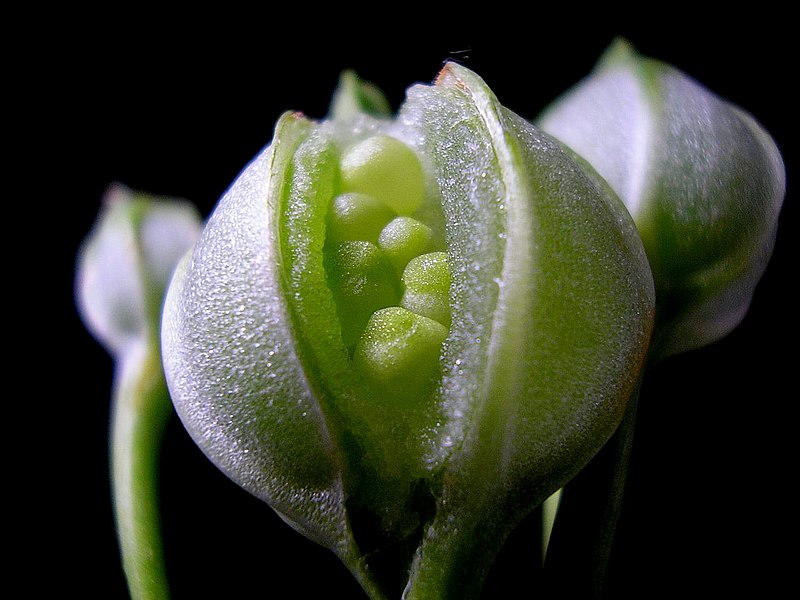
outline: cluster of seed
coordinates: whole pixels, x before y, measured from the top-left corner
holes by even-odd
[[[451,317],[449,300],[450,272],[447,256],[429,225],[416,217],[425,197],[425,178],[419,159],[411,148],[394,138],[384,135],[375,135],[353,145],[342,153],[340,167],[340,193],[333,198],[327,220],[326,255],[329,284],[337,302],[343,338],[358,372],[381,389],[408,397],[414,396],[435,371],[442,344],[449,330]]]

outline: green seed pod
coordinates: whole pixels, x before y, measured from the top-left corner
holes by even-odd
[[[675,68],[636,54],[626,41],[618,40],[605,54],[592,74],[545,111],[537,123],[589,162],[605,178],[627,206],[641,234],[656,284],[658,355],[664,356],[700,347],[724,337],[742,320],[772,252],[780,208],[785,194],[785,173],[780,153],[768,133],[746,112],[717,96]]]
[[[171,408],[161,365],[159,336],[161,308],[165,290],[176,264],[198,238],[202,221],[192,205],[186,201],[133,192],[119,184],[109,187],[96,223],[80,250],[76,272],[76,301],[86,327],[113,357],[115,365],[112,395],[111,466],[115,515],[124,568],[131,596],[135,600],[166,598],[168,593],[159,528],[157,471],[160,442]]]
[[[117,183],[106,191],[103,208],[91,233],[83,244],[78,260],[76,279],[76,299],[83,321],[94,336],[115,356],[124,355],[129,346],[157,333],[163,295],[176,263],[198,237],[201,217],[189,202],[136,193]]]
[[[336,106],[349,108],[320,123],[290,112],[279,119],[272,144],[247,167],[218,204],[193,252],[181,264],[167,294],[162,339],[166,374],[177,411],[198,445],[231,478],[266,502],[299,531],[337,552],[372,597],[477,598],[485,575],[508,533],[526,514],[579,470],[614,432],[634,387],[649,344],[655,296],[644,250],[625,208],[598,176],[586,172],[551,139],[500,105],[479,76],[451,63],[432,86],[412,86],[396,120],[352,111],[359,104],[338,96]],[[363,207],[353,239],[348,239],[346,219],[332,218],[342,194],[365,194],[404,219],[393,233],[385,211]],[[361,235],[373,225],[381,228],[377,244]]]

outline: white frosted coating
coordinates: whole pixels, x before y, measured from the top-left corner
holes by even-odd
[[[765,232],[772,229],[782,202],[784,183],[782,164],[774,145],[752,118],[710,92],[680,72],[670,69],[663,73],[661,85],[663,90],[663,120],[654,158],[659,188],[651,201],[659,206],[662,212],[670,211],[671,226],[683,231],[677,251],[692,270],[698,261],[692,254],[702,244],[716,255],[702,257],[702,262],[707,263],[727,254],[736,243],[748,245],[761,243]]]
[[[747,181],[740,160],[743,148],[758,144],[746,126],[725,103],[680,73],[667,71],[661,78],[662,118],[654,150],[658,186],[649,201],[670,212],[671,227],[680,228],[683,234],[675,251],[680,254],[688,269],[693,270],[698,260],[692,256],[694,250],[709,234],[736,235],[752,235],[752,224],[745,221],[749,211],[760,208],[740,201],[742,196],[751,198],[751,194],[738,194],[726,189],[732,185],[737,186],[761,185],[759,181]],[[712,261],[719,257],[702,257],[703,262]],[[716,229],[721,224],[725,231]]]
[[[196,442],[229,476],[277,509],[295,527],[340,553],[352,570],[368,581],[373,558],[384,550],[382,538],[403,545],[421,535],[408,586],[434,581],[444,573],[467,573],[471,582],[517,521],[585,464],[616,429],[643,361],[652,324],[653,290],[644,252],[627,211],[595,173],[587,174],[556,142],[501,106],[478,76],[449,64],[435,86],[414,86],[394,123],[361,117],[347,124],[311,124],[290,116],[277,128],[276,144],[246,169],[220,203],[190,257],[183,262],[169,291],[164,318],[164,357],[169,386],[178,411]],[[338,159],[349,144],[379,132],[392,136],[416,150],[425,178],[425,199],[413,218],[432,228],[432,243],[442,245],[449,264],[451,328],[420,316],[409,321],[416,346],[392,346],[404,309],[384,309],[399,319],[380,321],[356,347],[357,370],[341,337],[350,307],[336,304],[336,265],[325,243],[326,214],[336,194]],[[433,588],[410,597],[440,597],[442,588]],[[447,332],[437,366],[435,352]],[[428,368],[438,369],[435,380],[427,379]]]
[[[676,353],[711,343],[725,336],[742,321],[749,307],[755,288],[767,265],[774,244],[779,214],[785,192],[785,172],[779,151],[766,131],[748,114],[722,99],[676,69],[664,67],[660,73],[662,96],[662,120],[654,147],[654,191],[641,221],[647,232],[645,240],[659,287],[680,290],[688,300],[682,311],[672,322],[670,340],[664,353]],[[669,239],[668,251],[659,248],[654,238]]]
[[[200,228],[200,218],[193,206],[183,201],[134,194],[124,186],[118,184],[110,187],[104,198],[104,206],[92,231],[79,255],[76,283],[78,305],[88,328],[113,354],[118,354],[147,334],[161,308],[161,300],[173,268],[198,237]]]
[[[171,204],[156,204],[144,215],[140,229],[140,242],[148,274],[161,291],[165,289],[178,262],[197,239],[200,233],[201,223],[196,211],[192,205],[187,202],[176,202]]]
[[[432,432],[431,465],[438,465],[457,448],[476,399],[485,395],[484,370],[491,340],[493,314],[498,296],[505,236],[505,189],[489,139],[465,97],[455,90],[417,86],[409,89],[407,102],[402,108],[398,119],[406,128],[417,130],[421,152],[432,161],[443,200],[442,208],[445,216],[447,247],[452,277],[451,292],[452,327],[443,352],[442,413],[437,430]]]
[[[636,221],[654,274],[660,304],[668,307],[669,321],[662,319],[662,355],[673,354],[706,345],[728,334],[745,316],[755,287],[763,273],[773,247],[778,216],[785,192],[785,174],[779,151],[766,131],[748,114],[720,98],[677,69],[636,55],[629,48],[622,59],[599,70],[558,100],[539,120],[542,127],[588,161],[620,195]]]
[[[581,82],[560,101],[556,102],[537,122],[541,128],[575,150],[601,174],[622,199],[631,214],[636,215],[640,209],[647,180],[648,156],[653,127],[651,110],[645,90],[635,72],[621,65],[602,72]]]
[[[529,354],[517,362],[516,386],[527,399],[518,414],[545,420],[545,428],[531,420],[523,430],[517,422],[512,428],[520,434],[515,441],[512,472],[526,473],[531,487],[536,485],[539,475],[582,453],[587,461],[597,449],[598,441],[611,434],[634,387],[648,347],[654,296],[653,285],[644,251],[633,223],[622,204],[580,168],[547,137],[513,113],[504,112],[504,127],[515,134],[533,197],[533,221],[530,232],[520,232],[515,224],[525,221],[512,215],[514,235],[530,235],[538,243],[528,263],[533,265],[536,292],[528,318],[535,325],[525,347]],[[507,366],[519,352],[509,347],[504,352]],[[508,284],[517,286],[525,271],[521,267]],[[522,317],[513,313],[506,326],[515,327]]]
[[[105,199],[105,205],[92,232],[80,251],[76,281],[77,303],[84,321],[94,336],[113,353],[119,353],[140,337],[147,327],[145,293],[140,264],[141,258],[134,228],[127,203],[130,194],[125,188],[119,187],[111,189]]]
[[[438,460],[444,460],[444,486],[436,515],[414,563],[406,594],[421,598],[436,588],[429,582],[451,568],[465,574],[463,591],[480,578],[486,555],[491,555],[518,520],[583,466],[612,434],[619,422],[646,354],[653,314],[654,292],[643,248],[626,209],[597,176],[587,174],[556,142],[501,106],[479,78],[463,68],[450,65],[434,89],[414,87],[400,116],[406,123],[422,123],[424,153],[432,158],[441,189],[451,267],[453,324],[442,357],[444,373],[440,391],[444,423],[439,432]]]
[[[448,230],[448,249],[451,265],[453,326],[442,357],[444,372],[441,393],[446,425],[441,429],[439,450],[443,454],[452,451],[451,442],[475,444],[475,448],[461,447],[456,463],[469,454],[486,452],[484,436],[499,436],[511,450],[490,454],[494,465],[512,481],[541,481],[542,474],[557,468],[557,455],[584,446],[587,458],[614,428],[646,350],[654,293],[644,253],[630,217],[616,198],[605,194],[604,185],[591,179],[551,140],[511,113],[503,113],[491,97],[470,98],[457,85],[440,88],[414,87],[400,116],[405,123],[425,123],[425,154],[435,158]]]
[[[218,467],[247,490],[267,502],[306,535],[332,548],[342,545],[346,530],[342,490],[330,437],[293,345],[294,338],[277,271],[278,262],[272,201],[280,196],[285,174],[281,172],[280,153],[293,150],[278,145],[264,152],[245,170],[221,200],[196,247],[176,275],[168,295],[164,317],[163,350],[167,380],[177,411],[193,438]],[[290,147],[296,134],[287,127],[277,133],[284,133],[283,143]]]

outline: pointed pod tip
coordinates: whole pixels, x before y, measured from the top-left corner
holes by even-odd
[[[103,208],[110,208],[121,204],[129,200],[132,194],[132,193],[129,187],[119,182],[115,181],[108,184],[103,194],[101,201]]]
[[[629,64],[636,60],[639,56],[633,44],[626,38],[622,36],[616,36],[603,53],[597,62],[594,71],[601,72],[605,70]]]
[[[446,79],[450,76],[452,72],[452,68],[455,63],[453,61],[447,60],[444,64],[442,68],[439,72],[434,80],[434,85],[438,86],[443,84]]]
[[[343,70],[340,74],[339,79],[340,84],[355,83],[359,82],[359,77],[353,68],[348,68]]]
[[[333,95],[329,109],[329,118],[340,121],[348,121],[361,116],[366,115],[377,118],[389,118],[393,112],[389,101],[380,88],[368,81],[363,80],[354,69],[345,69],[340,74],[337,87]]]
[[[482,95],[486,95],[496,101],[496,98],[487,84],[484,79],[472,70],[454,61],[447,61],[434,81],[434,85],[438,87],[451,87],[474,96],[476,92]]]
[[[473,74],[469,69],[454,61],[448,59],[434,81],[434,85],[439,87],[452,86],[465,91],[469,86],[465,80],[466,76]]]
[[[296,110],[290,110],[281,114],[275,125],[273,135],[272,145],[276,144],[287,131],[301,131],[310,126],[312,122],[302,111]]]

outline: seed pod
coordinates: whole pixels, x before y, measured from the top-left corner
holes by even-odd
[[[161,439],[171,408],[162,370],[159,337],[161,307],[165,289],[175,265],[197,239],[201,228],[201,219],[192,205],[186,201],[136,193],[116,183],[107,190],[102,209],[78,256],[76,274],[76,302],[85,326],[113,357],[115,365],[112,395],[111,468],[115,518],[125,572],[131,596],[135,600],[167,597],[168,591],[159,527],[157,466]]]
[[[176,263],[198,237],[201,219],[190,202],[169,198],[162,198],[134,192],[120,184],[113,184],[105,194],[103,208],[92,231],[81,248],[76,271],[76,299],[84,324],[115,358],[125,353],[128,347],[144,338],[156,336],[161,308],[164,292]]]
[[[726,336],[743,318],[772,252],[780,208],[785,194],[785,173],[780,153],[768,133],[748,113],[720,98],[672,66],[636,54],[626,41],[618,40],[599,62],[593,73],[546,110],[537,123],[589,162],[604,177],[629,209],[642,237],[656,284],[658,354],[664,356],[700,347]]]
[[[624,207],[596,175],[587,173],[549,138],[500,105],[478,75],[450,63],[432,86],[412,86],[395,120],[346,111],[320,123],[290,112],[280,119],[271,145],[245,169],[215,210],[195,248],[179,268],[167,294],[162,341],[168,384],[179,415],[198,445],[232,479],[267,502],[295,528],[336,552],[373,597],[446,598],[475,598],[493,558],[510,530],[533,508],[583,466],[615,430],[636,382],[649,342],[654,300],[652,282],[638,235]]]

